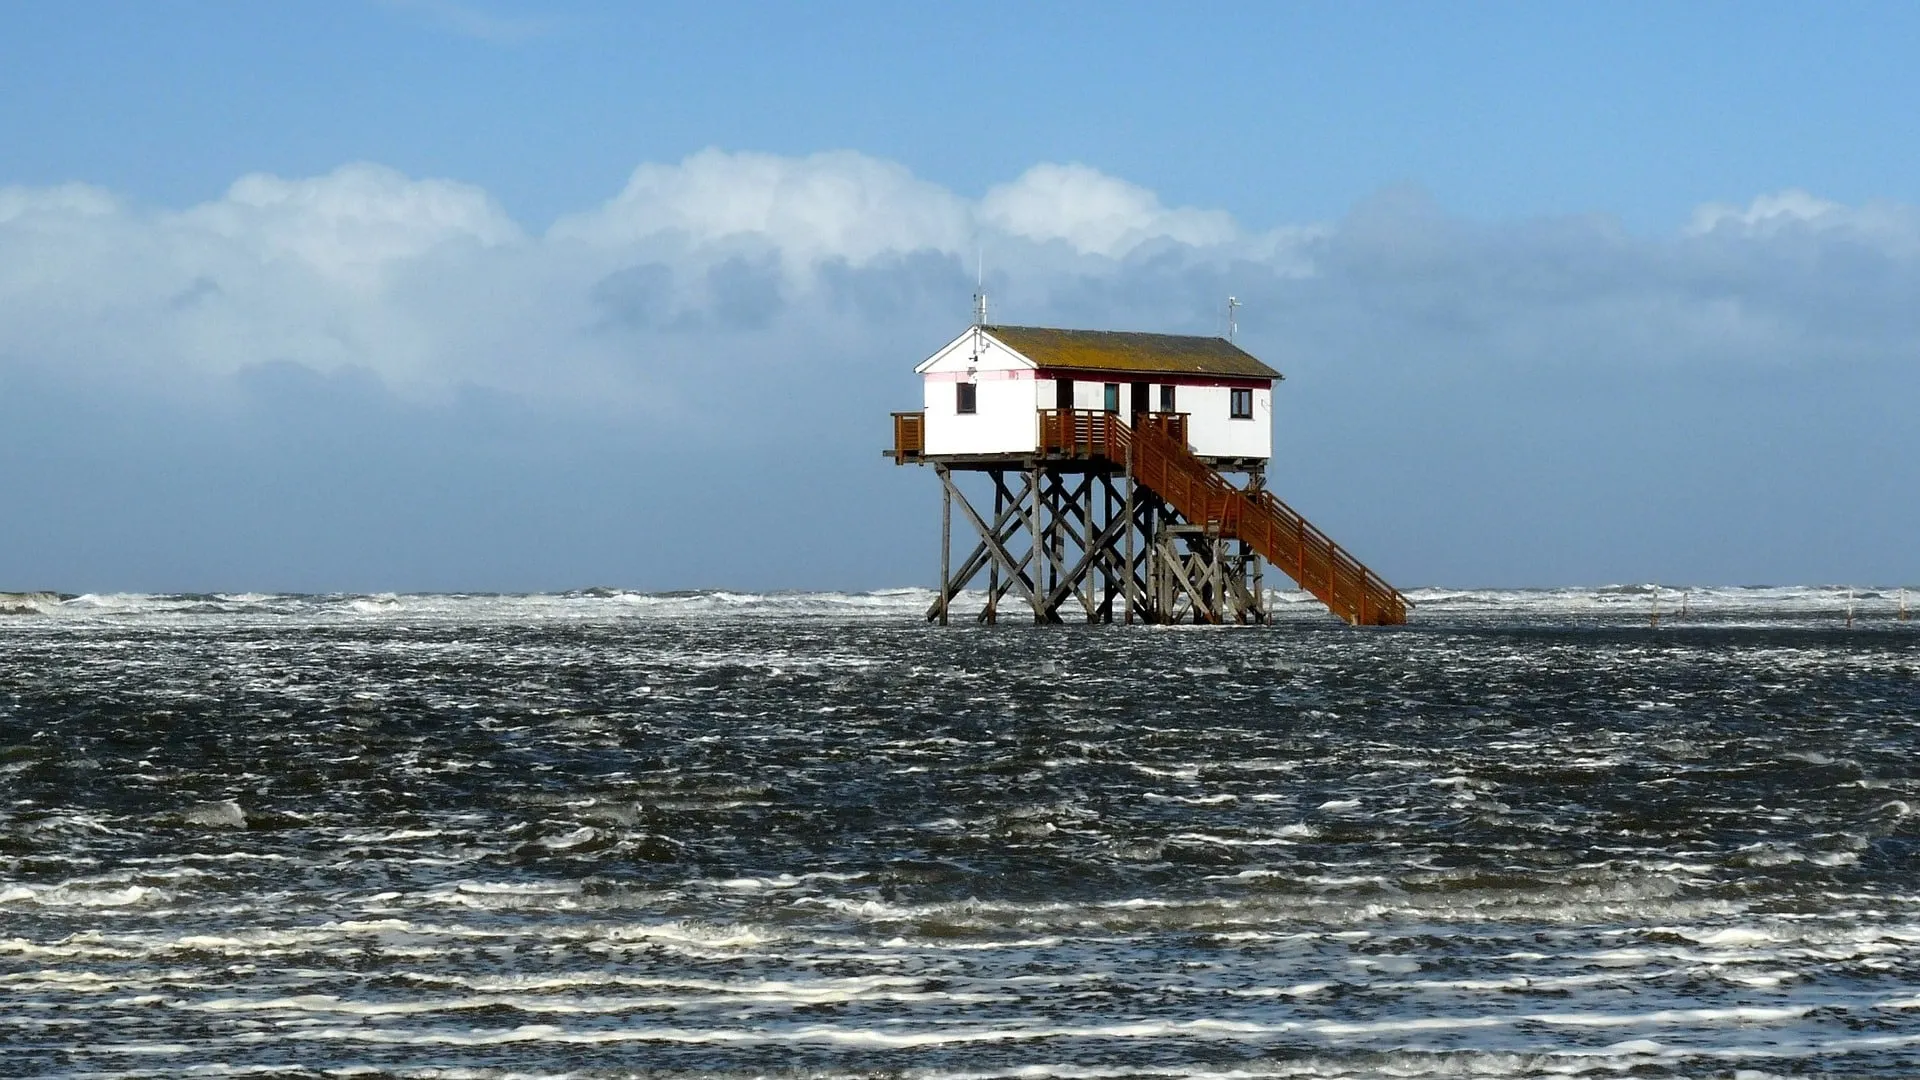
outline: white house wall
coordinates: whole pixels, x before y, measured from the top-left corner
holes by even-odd
[[[988,335],[969,329],[915,368],[924,376],[925,453],[931,456],[1014,453],[1031,453],[1037,449],[1038,431],[1034,370],[1032,363]],[[958,414],[956,385],[969,380],[976,386],[976,411],[972,414]]]
[[[957,386],[968,380],[963,372],[929,372],[925,378],[925,453],[932,456],[977,454],[1030,453],[1037,449],[1038,437],[1036,382],[1030,370],[978,370],[973,377],[977,406],[974,414],[957,413]]]
[[[1195,452],[1204,457],[1269,458],[1272,451],[1272,401],[1270,388],[1253,389],[1253,416],[1249,419],[1231,418],[1231,392],[1229,387],[1180,385],[1175,390],[1177,411],[1188,413],[1188,439]],[[1156,408],[1159,391],[1157,386],[1154,391]]]

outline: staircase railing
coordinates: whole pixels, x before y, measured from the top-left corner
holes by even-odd
[[[1367,625],[1404,624],[1411,602],[1268,490],[1243,491],[1191,452],[1186,441],[1186,413],[1142,413],[1132,429],[1115,414],[1094,410],[1053,410],[1040,411],[1040,451],[1128,463],[1135,479],[1155,492],[1191,521],[1220,536],[1240,539],[1349,623]]]

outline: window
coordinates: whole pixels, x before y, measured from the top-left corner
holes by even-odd
[[[956,384],[957,393],[956,400],[956,414],[975,414],[977,407],[977,386],[970,382],[961,382]]]
[[[1249,389],[1231,389],[1230,394],[1230,417],[1236,419],[1251,419],[1253,415],[1253,391]]]
[[[1118,383],[1106,383],[1104,387],[1103,406],[1105,412],[1118,414],[1120,408],[1120,388]]]
[[[1174,386],[1170,384],[1162,384],[1159,390],[1159,411],[1169,413],[1176,412],[1176,391]]]

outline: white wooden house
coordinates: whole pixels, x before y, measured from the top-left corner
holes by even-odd
[[[1221,463],[1263,464],[1272,454],[1272,385],[1282,375],[1224,338],[983,325],[971,327],[914,369],[924,377],[924,456],[934,458],[1033,454],[1038,446],[1040,409],[1102,410],[1128,418],[1143,412],[1186,413],[1189,444],[1196,455]]]

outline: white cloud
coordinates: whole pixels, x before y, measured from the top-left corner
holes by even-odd
[[[834,257],[860,266],[883,256],[928,250],[964,256],[986,240],[1063,241],[1076,253],[1116,258],[1154,239],[1201,247],[1229,244],[1243,238],[1230,216],[1222,212],[1164,207],[1152,192],[1082,165],[1038,164],[1013,182],[995,186],[976,204],[914,176],[901,165],[842,150],[798,158],[706,150],[676,165],[647,164],[638,168],[621,194],[596,210],[562,219],[550,232],[553,237],[615,246],[674,236],[697,246],[750,240],[778,251],[793,267]]]
[[[1723,227],[1738,231],[1765,231],[1785,225],[1815,222],[1832,217],[1845,209],[1839,204],[1813,196],[1803,190],[1789,189],[1781,192],[1757,196],[1744,208],[1721,203],[1708,203],[1696,209],[1688,230],[1692,235],[1703,235]]]
[[[520,231],[485,193],[466,184],[412,179],[380,166],[348,165],[325,176],[291,181],[261,174],[240,179],[220,199],[176,213],[135,211],[91,189],[65,188],[0,198],[0,356],[69,377],[118,385],[127,380],[193,394],[195,377],[228,375],[256,364],[287,361],[323,371],[365,367],[412,391],[447,386],[486,366],[456,354],[476,320],[486,321],[482,289],[472,273],[489,250],[519,245]],[[427,302],[409,294],[418,278],[439,274],[458,276],[464,286],[458,294]]]
[[[766,245],[796,268],[833,257],[861,265],[883,255],[927,249],[951,253],[966,249],[972,230],[967,204],[949,191],[917,178],[901,165],[846,151],[822,153],[800,158],[706,150],[676,165],[640,165],[620,194],[597,210],[561,219],[550,232],[552,238],[580,240],[602,246],[632,245],[670,237],[698,247],[744,240]]]
[[[1830,201],[1796,188],[1754,197],[1745,207],[1713,202],[1697,208],[1685,233],[1696,238],[1783,239],[1796,235],[1821,236],[1828,240],[1844,239],[1873,250],[1905,258],[1920,257],[1920,209],[1886,202],[1870,202],[1855,206]]]
[[[1913,355],[1920,343],[1911,297],[1920,277],[1920,220],[1909,206],[1836,204],[1795,190],[1761,197],[1744,207],[1704,206],[1689,229],[1668,238],[1635,238],[1601,218],[1479,224],[1451,217],[1416,192],[1387,193],[1340,221],[1247,232],[1221,211],[1166,207],[1153,192],[1081,165],[1040,165],[972,201],[889,162],[846,151],[794,157],[708,150],[674,165],[642,165],[618,195],[530,237],[480,188],[356,163],[313,178],[243,177],[218,199],[179,211],[143,211],[89,185],[0,189],[0,373],[25,366],[60,378],[189,394],[259,364],[293,363],[324,373],[364,368],[400,393],[427,398],[470,384],[531,396],[672,408],[694,371],[836,361],[884,339],[908,361],[965,317],[975,250],[985,248],[995,314],[1009,320],[1217,333],[1219,302],[1231,291],[1248,303],[1242,322],[1256,341],[1266,320],[1282,365],[1334,356],[1379,368],[1444,361],[1482,366],[1750,361],[1785,363]]]
[[[984,223],[1010,236],[1037,241],[1064,241],[1080,253],[1118,258],[1144,242],[1161,239],[1189,246],[1204,247],[1229,243],[1239,238],[1239,229],[1225,212],[1163,207],[1153,192],[1082,165],[1041,164],[1030,169],[1014,182],[993,187],[980,203],[979,216]]]
[[[161,221],[162,228],[190,243],[217,238],[261,261],[292,260],[335,282],[373,288],[383,267],[416,259],[442,246],[465,244],[493,247],[521,240],[521,231],[489,195],[476,187],[443,180],[413,180],[394,170],[371,164],[352,164],[317,179],[289,180],[265,174],[251,174],[235,182],[223,198]]]
[[[91,185],[71,183],[49,188],[0,187],[0,226],[30,215],[44,223],[63,218],[104,216],[116,212],[118,203],[108,191]]]

